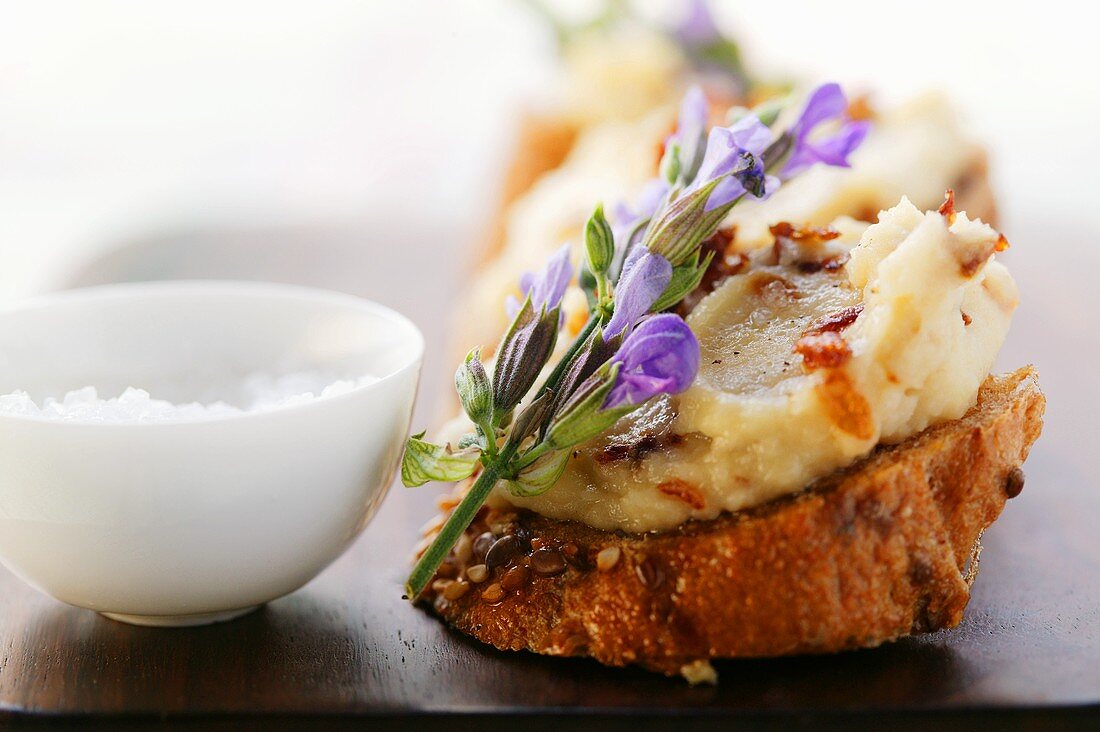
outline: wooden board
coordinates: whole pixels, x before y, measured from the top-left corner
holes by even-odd
[[[561,727],[556,715],[570,715],[570,727],[660,729],[673,713],[713,728],[855,725],[896,727],[1011,725],[1096,726],[1100,721],[1100,496],[1096,481],[1100,459],[1090,415],[1100,410],[1093,368],[1098,362],[1093,323],[1065,315],[1088,297],[1084,274],[1061,274],[1044,257],[1012,254],[1026,298],[1002,359],[1006,366],[1037,360],[1049,400],[1047,428],[1026,467],[1027,484],[985,538],[980,572],[964,624],[955,630],[901,641],[878,649],[830,656],[718,663],[720,686],[698,688],[635,670],[608,670],[592,662],[497,652],[448,630],[401,599],[401,585],[418,528],[432,514],[433,490],[394,488],[377,517],[349,552],[307,587],[239,620],[205,628],[170,630],[131,627],[55,602],[0,569],[0,707],[9,719],[139,725],[170,721],[228,728],[313,724],[324,728],[365,715],[401,728],[414,714],[419,727],[457,728],[494,726]],[[447,260],[432,256],[437,237],[425,233],[393,248],[381,262],[362,247],[359,232],[263,232],[140,245],[85,272],[80,282],[181,276],[247,276],[320,284],[366,294],[406,310],[425,328],[431,351],[418,418],[423,425],[437,413],[450,365],[443,362],[444,313],[458,281]],[[427,296],[411,300],[402,276],[417,261]],[[183,246],[189,256],[173,260],[154,253]],[[309,242],[311,267],[302,267],[301,250]]]

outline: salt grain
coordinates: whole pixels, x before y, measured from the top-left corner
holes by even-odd
[[[356,379],[336,379],[319,372],[300,372],[281,375],[257,373],[245,377],[240,385],[242,407],[220,401],[205,403],[194,402],[178,404],[153,397],[144,389],[128,387],[117,397],[101,398],[93,385],[67,392],[61,399],[46,397],[40,407],[26,392],[18,390],[0,396],[0,415],[26,416],[60,421],[105,422],[115,423],[181,421],[236,415],[248,412],[267,411],[346,393],[360,386],[376,382],[379,378],[367,374]]]

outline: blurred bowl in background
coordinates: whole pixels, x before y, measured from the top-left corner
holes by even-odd
[[[392,310],[355,297],[294,286],[235,282],[169,282],[107,286],[46,296],[0,312],[0,394],[22,389],[37,399],[92,385],[113,396],[130,384],[177,403],[205,400],[245,374],[311,368],[351,378],[371,373],[379,379],[342,393],[263,411],[154,423],[73,421],[0,414],[0,561],[24,580],[60,600],[131,623],[166,626],[202,624],[232,618],[301,587],[341,554],[371,518],[392,481],[411,418],[424,346],[417,326]]]

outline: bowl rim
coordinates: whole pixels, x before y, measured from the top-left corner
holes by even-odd
[[[264,419],[347,400],[364,393],[383,390],[411,370],[419,370],[422,364],[425,348],[424,334],[411,319],[394,309],[371,300],[343,292],[308,286],[263,281],[203,279],[162,280],[113,283],[40,294],[0,306],[0,318],[23,311],[36,310],[75,301],[124,299],[151,294],[155,296],[213,293],[307,301],[320,304],[330,304],[357,310],[393,323],[403,335],[411,340],[412,351],[408,358],[373,382],[358,384],[348,391],[268,409],[205,416],[143,422],[137,421],[104,422],[85,419],[54,419],[40,416],[0,413],[0,423],[5,422],[66,428],[127,429],[160,429],[183,428],[244,420]]]

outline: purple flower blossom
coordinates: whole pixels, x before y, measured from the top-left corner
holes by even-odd
[[[688,48],[696,48],[708,45],[721,38],[721,34],[716,25],[705,0],[691,0],[688,4],[688,10],[682,21],[675,29],[676,38],[682,45]]]
[[[676,394],[688,388],[696,376],[700,359],[699,344],[691,330],[679,316],[669,313],[654,316],[640,323],[627,337],[612,363],[620,363],[616,381],[603,405],[603,410],[627,405],[639,404],[659,394]]]
[[[620,279],[616,288],[614,314],[603,330],[603,338],[607,340],[629,329],[648,312],[650,308],[667,288],[672,276],[672,266],[668,260],[641,247],[635,247],[630,251]]]
[[[794,136],[793,150],[781,173],[782,177],[786,179],[798,174],[819,162],[838,167],[849,167],[848,156],[860,145],[870,129],[870,122],[845,120],[848,102],[840,86],[834,82],[818,86],[811,94],[800,116],[788,132]],[[817,128],[824,123],[845,119],[839,130],[831,135],[811,137]]]
[[[641,222],[652,217],[668,192],[670,186],[662,179],[658,178],[649,181],[643,189],[633,209],[621,202],[616,205],[613,211],[614,217],[612,229],[617,249],[622,250],[628,249],[633,242],[633,237],[627,242],[629,236]]]
[[[763,154],[772,141],[773,135],[770,129],[753,115],[746,115],[729,127],[717,127],[711,130],[702,162],[694,182],[688,189],[689,193],[715,180],[720,179],[707,201],[706,212],[728,204],[748,191],[760,199],[772,193],[779,183],[778,179],[765,174],[763,166]]]
[[[677,129],[666,141],[666,148],[676,144],[680,149],[680,174],[685,181],[691,181],[698,170],[704,150],[710,112],[709,105],[701,88],[693,85],[686,93],[681,104]]]
[[[537,273],[525,272],[521,277],[519,282],[521,293],[531,296],[532,306],[536,312],[543,308],[549,311],[559,306],[573,275],[573,270],[570,261],[570,246],[564,243],[550,258],[544,268]],[[522,303],[517,297],[509,295],[505,302],[505,311],[511,319],[519,312]]]

